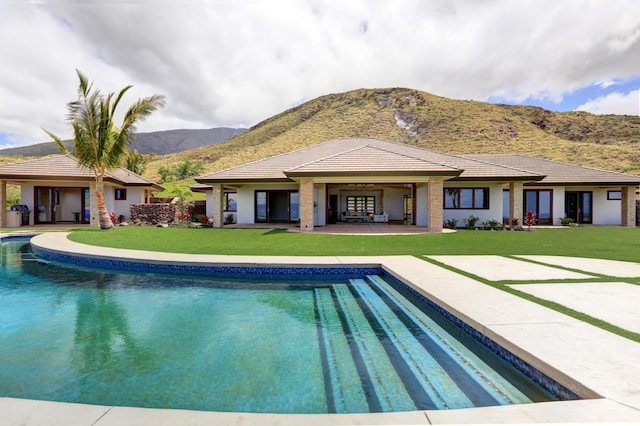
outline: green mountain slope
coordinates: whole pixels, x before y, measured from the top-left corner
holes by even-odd
[[[640,174],[640,117],[607,115],[603,116],[580,112],[555,113],[536,107],[500,105],[474,101],[453,100],[410,89],[395,88],[391,89],[362,89],[339,94],[331,94],[317,98],[265,120],[243,133],[224,142],[168,156],[157,156],[147,168],[149,177],[157,176],[157,167],[176,165],[188,158],[204,164],[207,173],[342,137],[371,137],[400,142],[438,151],[456,154],[487,153],[517,153],[605,169]]]

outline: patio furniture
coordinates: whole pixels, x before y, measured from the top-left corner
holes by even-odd
[[[342,215],[342,220],[346,222],[360,222],[371,221],[371,216],[368,212],[364,211],[360,212],[361,211],[345,211]]]
[[[373,222],[376,223],[388,223],[388,212],[381,212],[378,214],[374,214],[373,217]]]

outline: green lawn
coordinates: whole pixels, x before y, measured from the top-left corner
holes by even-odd
[[[606,227],[585,227],[550,229],[538,229],[520,232],[498,231],[461,231],[443,234],[393,235],[330,235],[318,233],[293,233],[278,229],[204,229],[140,227],[119,227],[112,231],[85,228],[72,233],[70,239],[77,242],[101,246],[171,252],[199,254],[270,255],[365,255],[411,255],[418,256],[442,254],[483,254],[510,255],[531,254],[572,256],[634,261],[640,261],[640,228]]]

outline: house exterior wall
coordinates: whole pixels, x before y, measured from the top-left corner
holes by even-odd
[[[238,194],[236,219],[238,224],[253,224],[255,221],[255,190],[263,190],[267,191],[272,190],[291,190],[295,191],[300,189],[296,183],[285,183],[283,184],[246,185],[238,188],[237,193]],[[207,199],[207,206],[209,206],[209,199]]]
[[[115,191],[116,187],[105,186],[104,190],[105,196],[105,203],[109,213],[114,212],[116,219],[121,215],[123,215],[126,221],[130,219],[131,209],[131,204],[143,204],[145,200],[145,192],[143,188],[129,187],[126,188],[126,200],[115,200]]]
[[[404,220],[404,194],[411,195],[411,190],[407,188],[388,187],[384,189],[382,202],[385,204],[380,206],[379,210],[388,213],[388,220],[393,221],[399,221]]]
[[[464,225],[464,220],[468,218],[472,215],[479,218],[478,224],[490,220],[496,220],[501,223],[503,219],[503,189],[504,187],[502,183],[486,182],[450,182],[444,181],[444,191],[448,188],[489,188],[489,209],[443,209],[443,221],[453,220],[457,220],[459,228]]]

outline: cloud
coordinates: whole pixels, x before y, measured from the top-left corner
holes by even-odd
[[[576,110],[581,111],[585,111],[597,114],[609,114],[632,115],[640,115],[640,90],[627,93],[613,92],[601,97],[589,101],[577,107]]]
[[[105,92],[114,91],[132,83],[131,100],[156,93],[167,96],[167,106],[139,127],[140,132],[180,127],[251,126],[300,102],[322,95],[366,87],[408,87],[458,99],[550,100],[558,103],[566,95],[598,81],[603,86],[630,77],[640,70],[640,1],[624,0],[614,2],[565,0],[482,1],[414,0],[385,1],[381,0],[250,0],[241,2],[204,0],[165,2],[140,0],[100,2],[0,2],[0,57],[5,65],[0,70],[0,132],[36,142],[46,140],[40,126],[67,137],[70,131],[64,120],[66,103],[75,97],[77,83],[74,68],[79,68]]]

